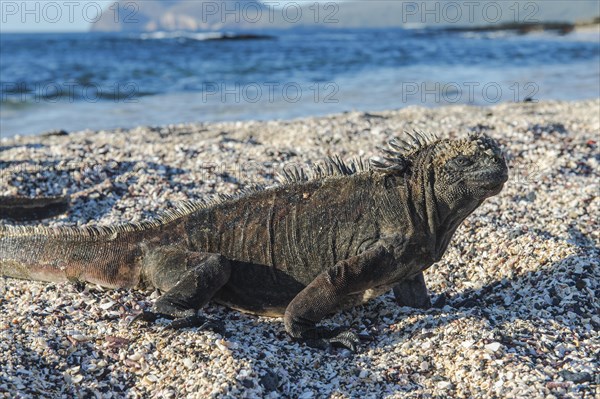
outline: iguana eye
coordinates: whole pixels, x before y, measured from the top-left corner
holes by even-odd
[[[466,167],[472,165],[473,162],[467,157],[465,156],[459,156],[455,158],[454,157],[453,163],[457,166],[462,167]]]

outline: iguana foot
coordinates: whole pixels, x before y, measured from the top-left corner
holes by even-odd
[[[348,349],[353,352],[357,352],[357,347],[360,342],[359,336],[355,333],[349,330],[347,330],[337,334],[335,337],[328,339],[332,346],[336,347],[340,347]]]
[[[432,307],[432,304],[424,281],[423,273],[420,273],[413,278],[401,281],[395,285],[393,289],[396,301],[398,305],[422,309],[428,309]]]
[[[344,348],[353,352],[357,352],[357,347],[360,342],[359,336],[351,330],[341,328],[333,329],[328,329],[320,327],[307,331],[303,335],[307,338],[299,338],[308,346],[320,349],[328,349],[332,347]]]

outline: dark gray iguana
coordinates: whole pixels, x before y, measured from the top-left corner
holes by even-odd
[[[202,324],[205,320],[196,313],[210,300],[252,314],[283,317],[286,331],[293,337],[315,346],[340,345],[354,350],[359,338],[349,330],[331,330],[316,325],[326,316],[341,309],[361,304],[393,288],[398,302],[405,306],[428,307],[430,303],[422,272],[441,258],[459,224],[487,198],[499,193],[507,179],[507,167],[498,144],[487,136],[474,136],[461,140],[440,140],[431,135],[414,132],[391,142],[382,161],[344,163],[337,157],[315,168],[310,179],[300,168],[285,172],[288,182],[275,187],[216,202],[189,204],[153,221],[109,227],[44,227],[0,226],[0,271],[3,276],[35,280],[87,282],[107,287],[154,287],[163,292],[151,311],[143,313],[142,318],[152,320],[159,316],[175,319],[172,324],[177,327]]]

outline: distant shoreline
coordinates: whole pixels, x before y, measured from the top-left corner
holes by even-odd
[[[587,24],[577,25],[575,27],[574,32],[587,33],[599,33],[600,35],[600,23],[589,23],[591,24]]]
[[[590,21],[584,21],[572,23],[570,22],[525,22],[515,23],[517,22],[474,26],[449,27],[444,29],[449,31],[462,32],[487,32],[514,31],[520,34],[527,34],[537,32],[556,32],[560,34],[567,34],[576,31],[600,30],[600,16]]]

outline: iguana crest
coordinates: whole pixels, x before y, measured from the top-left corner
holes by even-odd
[[[294,164],[284,166],[283,170],[278,178],[283,184],[301,182],[320,179],[328,177],[347,176],[371,170],[404,172],[410,163],[410,158],[423,149],[439,141],[439,139],[434,133],[426,133],[421,131],[413,130],[412,132],[404,131],[403,137],[396,137],[388,142],[388,148],[380,149],[384,153],[383,162],[375,159],[371,159],[367,162],[361,158],[352,159],[348,162],[343,161],[338,155],[333,156],[323,162],[315,164],[308,172],[301,166]]]
[[[434,134],[413,130],[413,132],[404,131],[404,136],[395,138],[388,142],[388,149],[381,149],[384,153],[383,161],[371,160],[371,165],[374,169],[384,171],[393,171],[402,173],[408,168],[412,157],[423,149],[439,141],[439,138]]]

